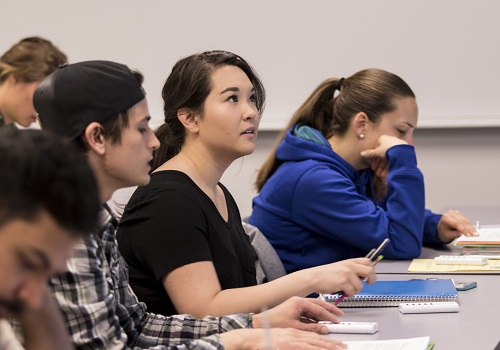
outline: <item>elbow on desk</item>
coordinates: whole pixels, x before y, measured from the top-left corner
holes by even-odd
[[[398,249],[396,248],[391,251],[383,252],[384,258],[388,259],[399,260],[408,260],[412,259],[417,258],[421,255],[422,251],[422,246],[418,246],[414,247],[403,247],[402,249]]]

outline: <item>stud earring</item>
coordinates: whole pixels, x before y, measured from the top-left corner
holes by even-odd
[[[365,134],[363,133],[362,132],[359,136],[359,137],[362,141],[365,137]]]

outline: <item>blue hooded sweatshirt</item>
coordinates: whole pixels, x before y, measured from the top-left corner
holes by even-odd
[[[384,257],[390,259],[411,259],[420,256],[422,244],[442,244],[437,236],[437,224],[442,217],[425,209],[424,178],[417,165],[414,147],[410,145],[399,145],[391,147],[386,154],[390,166],[387,181],[387,196],[379,203],[370,195],[373,188],[370,168],[359,172],[332,150],[322,135],[316,130],[312,129],[323,138],[323,145],[293,135],[292,127],[276,150],[276,157],[283,162],[276,171],[267,181],[260,192],[253,200],[253,210],[248,222],[260,229],[276,250],[288,273],[307,268],[351,258],[364,256],[373,248],[377,247],[386,237],[391,240],[383,252]]]

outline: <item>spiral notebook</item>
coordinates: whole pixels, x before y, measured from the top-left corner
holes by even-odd
[[[449,301],[457,301],[458,294],[452,279],[437,279],[435,280],[392,280],[378,281],[372,284],[365,284],[361,292],[352,297],[346,297],[337,305],[340,307],[385,307],[398,306],[402,302],[426,302]],[[323,294],[323,300],[330,302],[335,302],[342,296],[338,294]]]

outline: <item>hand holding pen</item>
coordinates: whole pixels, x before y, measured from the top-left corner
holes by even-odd
[[[385,239],[380,245],[380,246],[369,251],[369,253],[365,256],[372,262],[372,266],[374,266],[383,259],[383,256],[381,255],[380,254],[388,243],[389,243],[389,239]],[[336,300],[334,304],[337,305],[347,296],[344,292],[339,292],[340,297]]]

